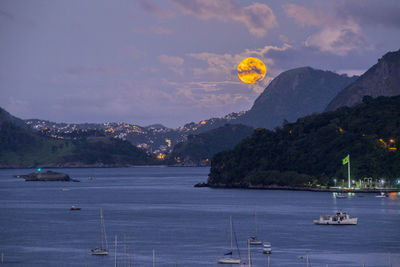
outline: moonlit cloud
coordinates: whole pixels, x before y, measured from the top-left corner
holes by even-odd
[[[163,55],[158,56],[158,60],[162,63],[166,65],[171,70],[177,73],[178,74],[182,75],[184,74],[184,70],[181,66],[183,65],[184,61],[184,59],[180,57],[175,56],[171,56],[163,54]]]
[[[198,60],[203,61],[207,63],[207,68],[194,68],[194,74],[196,77],[200,77],[203,75],[211,75],[214,77],[222,77],[225,79],[236,79],[236,68],[239,63],[245,58],[250,57],[256,57],[263,61],[267,68],[267,76],[270,75],[269,70],[275,63],[272,58],[267,57],[268,51],[279,51],[283,52],[291,48],[291,46],[287,44],[283,44],[282,47],[274,46],[267,45],[261,48],[255,49],[246,49],[242,52],[237,54],[220,54],[204,52],[202,53],[192,53],[187,55]]]
[[[312,11],[304,7],[294,4],[288,4],[283,6],[283,8],[287,16],[293,18],[300,25],[304,27],[305,26],[313,26],[318,25],[322,22],[322,18],[316,14]]]
[[[367,41],[361,28],[355,21],[350,18],[346,19],[339,18],[331,14],[327,14],[320,11],[318,13],[304,7],[294,4],[283,5],[283,8],[287,16],[293,18],[301,27],[312,26],[320,27],[320,30],[312,34],[305,40],[304,45],[307,47],[313,47],[323,52],[327,52],[342,56],[343,56],[354,50],[367,47]]]
[[[265,4],[255,3],[245,7],[241,7],[232,0],[219,1],[213,0],[195,0],[191,1],[183,0],[171,0],[181,9],[184,14],[191,15],[203,20],[214,19],[224,21],[235,21],[243,23],[246,26],[250,33],[258,37],[262,37],[265,36],[268,30],[277,26],[278,24],[275,16],[271,8]]]
[[[325,28],[321,31],[308,37],[304,43],[306,47],[315,47],[324,52],[328,52],[342,56],[346,55],[351,51],[366,47],[367,43],[363,34],[360,27],[352,21],[348,21],[347,23]]]

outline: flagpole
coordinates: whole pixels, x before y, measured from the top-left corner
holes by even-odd
[[[348,187],[350,190],[351,186],[351,181],[350,166],[350,156],[348,153]]]

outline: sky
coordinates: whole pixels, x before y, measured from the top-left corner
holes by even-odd
[[[193,0],[63,0],[0,0],[0,106],[15,116],[25,119],[36,118],[59,122],[81,123],[88,122],[127,122],[144,126],[157,123],[170,127],[177,127],[189,122],[212,118],[250,109],[254,101],[274,77],[289,69],[306,66],[351,75],[359,75],[373,65],[386,52],[400,49],[400,0],[307,1]],[[236,67],[245,57],[255,57],[261,59],[267,67],[266,79],[253,84],[242,84],[237,76]]]

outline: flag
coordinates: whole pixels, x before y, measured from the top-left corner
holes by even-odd
[[[343,159],[342,160],[343,165],[347,164],[349,161],[349,155],[348,155]]]

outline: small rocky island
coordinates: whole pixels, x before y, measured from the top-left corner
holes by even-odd
[[[72,179],[70,178],[68,174],[61,173],[50,171],[46,171],[48,172],[41,172],[31,173],[24,175],[17,175],[13,177],[18,178],[24,178],[26,182],[27,181],[68,181],[79,182],[78,180]]]

